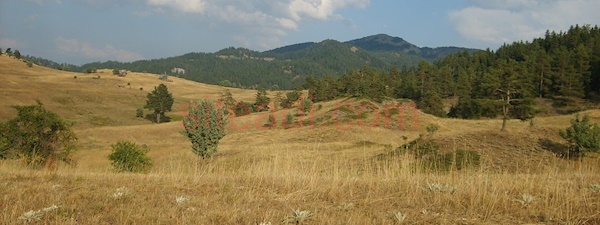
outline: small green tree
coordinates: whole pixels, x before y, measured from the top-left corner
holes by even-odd
[[[301,109],[304,114],[308,114],[311,110],[312,105],[314,104],[313,101],[308,98],[306,98],[302,100],[302,107]]]
[[[600,126],[597,124],[590,124],[590,117],[586,114],[581,120],[578,115],[573,119],[571,121],[571,126],[565,130],[560,130],[559,132],[562,137],[568,142],[568,151],[567,157],[582,157],[586,156],[590,152],[596,152],[600,151]]]
[[[292,114],[288,113],[286,115],[285,125],[284,123],[284,128],[287,128],[285,129],[292,127],[295,121],[294,120],[294,116]]]
[[[21,54],[19,50],[15,50],[13,54],[13,56],[17,59],[21,59]]]
[[[280,104],[282,107],[283,108],[288,108],[292,106],[295,102],[299,100],[302,94],[301,91],[297,90],[294,90],[294,91],[286,93],[286,98],[282,100]]]
[[[277,91],[273,100],[273,102],[274,110],[278,110],[278,108],[284,99],[283,96],[283,92],[279,91]]]
[[[212,100],[201,100],[196,104],[187,108],[187,115],[184,116],[183,121],[184,130],[180,132],[187,137],[192,143],[192,151],[197,155],[204,159],[209,158],[216,153],[219,141],[226,135],[225,130],[225,126],[228,120],[225,108],[219,108]]]
[[[68,163],[71,162],[71,154],[75,149],[76,135],[71,131],[72,124],[65,121],[56,114],[50,111],[46,110],[41,102],[38,100],[36,105],[24,106],[12,106],[18,111],[17,117],[10,120],[0,127],[0,154],[6,156],[10,155],[21,158],[29,167],[38,167],[46,164],[50,164],[57,160],[63,161]]]
[[[112,73],[114,74],[112,75],[120,75],[120,71],[117,69],[113,69]]]
[[[272,85],[272,86],[270,90],[272,91],[276,91],[280,90],[280,87],[276,84]]]
[[[256,96],[256,100],[254,104],[254,111],[257,112],[268,111],[269,109],[268,103],[269,104],[271,100],[268,96],[268,94],[265,89],[260,89],[259,91],[258,89]]]
[[[5,52],[7,55],[12,56],[13,53],[12,52],[11,48],[7,48]]]
[[[164,117],[164,113],[171,111],[172,106],[174,101],[171,93],[169,93],[167,86],[163,84],[158,85],[160,86],[154,88],[154,90],[147,95],[147,100],[146,105],[143,107],[147,109],[153,110],[156,117],[156,123],[161,123],[161,117]]]
[[[236,100],[234,99],[232,94],[230,90],[229,89],[225,89],[223,93],[221,93],[221,95],[219,99],[220,102],[225,105],[227,109],[232,109],[234,108],[236,104]]]
[[[225,87],[233,87],[233,84],[228,80],[221,80],[223,81],[219,82],[219,85]]]
[[[146,145],[136,145],[135,143],[127,141],[120,141],[115,144],[111,145],[112,149],[112,153],[107,158],[111,161],[111,164],[117,172],[148,172],[152,167],[152,160],[146,155],[149,149]]]

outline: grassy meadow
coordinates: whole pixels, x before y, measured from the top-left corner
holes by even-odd
[[[294,110],[259,113],[230,119],[226,136],[220,141],[219,152],[210,160],[201,160],[191,152],[191,144],[179,131],[183,129],[180,120],[185,104],[203,98],[217,99],[226,88],[170,77],[174,81],[165,83],[175,99],[173,111],[168,114],[175,121],[156,125],[135,115],[136,109],[144,106],[147,93],[162,82],[156,74],[130,73],[125,77],[114,76],[110,70],[101,70],[92,75],[53,70],[35,65],[29,69],[25,63],[1,55],[0,60],[0,121],[5,121],[17,115],[11,105],[32,105],[37,98],[50,110],[73,122],[78,141],[78,150],[73,157],[77,163],[36,170],[28,169],[15,160],[0,160],[0,224],[316,224],[600,224],[600,157],[593,155],[580,161],[558,158],[553,151],[565,146],[557,131],[568,127],[572,115],[551,116],[535,118],[533,125],[517,120],[508,121],[508,132],[500,132],[501,119],[469,120],[438,118],[407,108],[403,110],[387,110],[390,103],[376,104],[357,99],[343,99],[317,104],[311,113],[303,116]],[[391,154],[399,147],[417,138],[422,134],[437,142],[442,153],[461,149],[476,151],[482,156],[479,167],[464,170],[434,173],[422,170],[421,161],[409,154]],[[114,173],[107,157],[111,151],[110,144],[125,140],[148,145],[154,166],[148,174]],[[233,98],[253,103],[256,91],[230,88]],[[294,127],[286,129],[282,124],[287,113],[295,114],[297,122]],[[600,123],[600,110],[583,111],[596,123]],[[431,123],[440,127],[432,136],[425,129]],[[265,126],[271,113],[277,120],[276,126]]]

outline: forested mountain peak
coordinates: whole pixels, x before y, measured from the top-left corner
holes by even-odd
[[[351,44],[366,50],[371,51],[395,51],[410,52],[412,51],[417,52],[420,50],[417,46],[398,37],[393,37],[386,34],[379,34],[375,35],[369,36],[363,38],[352,40],[345,43]]]
[[[266,51],[266,53],[286,53],[298,51],[303,50],[315,44],[315,42],[304,42],[306,43],[301,43],[285,46]]]

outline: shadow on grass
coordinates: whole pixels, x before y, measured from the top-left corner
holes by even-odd
[[[556,142],[546,138],[542,138],[544,139],[539,139],[539,143],[542,147],[545,150],[549,151],[553,153],[557,156],[563,158],[568,158],[568,147],[565,145],[561,143]]]

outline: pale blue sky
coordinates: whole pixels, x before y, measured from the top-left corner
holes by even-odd
[[[600,24],[600,17],[596,14],[600,6],[600,0],[0,0],[0,48],[11,48],[20,50],[24,54],[38,56],[61,62],[77,64],[107,60],[128,61],[175,56],[191,52],[214,52],[230,46],[262,51],[291,44],[328,39],[344,41],[382,33],[403,38],[416,45],[429,47],[452,46],[497,49],[501,44],[541,37],[546,30],[565,30],[575,24]]]

